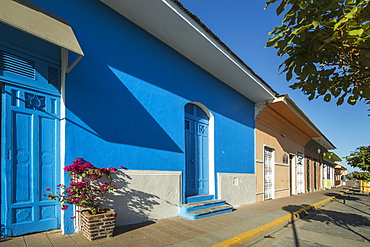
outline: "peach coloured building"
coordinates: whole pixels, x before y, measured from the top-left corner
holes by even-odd
[[[333,145],[287,95],[277,97],[272,103],[260,104],[256,106],[257,117],[256,118],[256,201],[260,201],[284,197],[301,193],[322,189],[323,185],[322,178],[323,174],[322,155],[328,150],[336,148]]]

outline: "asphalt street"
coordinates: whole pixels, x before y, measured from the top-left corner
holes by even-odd
[[[276,232],[265,237],[261,240],[250,246],[257,247],[267,247],[271,246],[278,247],[298,246],[302,247],[309,246],[321,247],[332,246],[338,247],[345,246],[345,247],[370,246],[370,195],[367,193],[362,193],[356,188],[350,192],[337,198],[330,203],[312,213],[308,216],[287,226]],[[285,210],[290,211],[297,210],[286,206]],[[305,205],[299,205],[303,207]]]

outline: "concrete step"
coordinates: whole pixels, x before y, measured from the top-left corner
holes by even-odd
[[[212,216],[220,214],[232,212],[233,208],[232,206],[226,203],[226,200],[218,199],[211,199],[213,200],[208,200],[193,202],[181,205],[180,208],[180,216],[190,219],[194,220]],[[208,198],[210,197],[199,196],[202,198]]]
[[[211,200],[199,202],[190,203],[181,205],[180,209],[180,213],[184,213],[199,210],[206,209],[212,207],[218,206],[225,205],[226,201],[227,200],[220,200],[214,199],[216,200]]]
[[[226,213],[229,213],[233,211],[233,207],[231,205],[225,204],[226,205],[222,205],[208,208],[194,211],[188,212],[180,216],[193,220],[209,217]]]
[[[205,201],[215,199],[214,195],[206,194],[202,194],[204,195],[198,195],[186,197],[186,203],[192,203]]]

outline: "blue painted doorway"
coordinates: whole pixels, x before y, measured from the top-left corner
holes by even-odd
[[[209,118],[205,111],[195,104],[187,104],[185,107],[185,142],[186,164],[185,182],[186,180],[185,196],[189,196],[200,195],[209,193],[209,173],[208,150],[208,132]]]
[[[1,236],[14,236],[60,228],[60,207],[58,202],[49,200],[43,195],[47,194],[46,188],[57,194],[56,185],[60,183],[60,106],[59,73],[58,65],[18,52],[6,52],[0,49],[0,64],[1,108],[1,219]]]
[[[3,122],[5,128],[2,136],[5,156],[2,160],[2,173],[4,202],[2,211],[5,228],[3,232],[5,236],[14,236],[29,233],[43,231],[60,228],[60,208],[57,202],[49,200],[43,195],[47,193],[47,187],[54,193],[59,177],[59,157],[58,153],[59,145],[59,141],[57,137],[59,130],[59,120],[57,116],[58,98],[38,92],[5,85],[4,89],[5,99],[3,103],[3,111],[6,116]]]

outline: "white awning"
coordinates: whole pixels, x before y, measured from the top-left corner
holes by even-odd
[[[39,38],[56,45],[66,49],[79,55],[80,59],[84,54],[71,27],[66,23],[59,20],[41,11],[41,9],[32,8],[11,0],[0,0],[0,22],[8,25]]]

